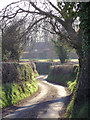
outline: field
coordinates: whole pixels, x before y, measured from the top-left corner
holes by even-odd
[[[35,62],[33,61],[38,62],[60,62],[60,59],[20,59],[20,62],[24,62],[28,61],[27,62],[31,61]],[[69,59],[68,62],[78,62],[78,59]]]

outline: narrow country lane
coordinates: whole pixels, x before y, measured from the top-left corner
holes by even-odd
[[[60,118],[60,114],[59,114],[63,107],[65,103],[65,101],[67,94],[65,88],[62,86],[50,83],[45,80],[45,79],[47,76],[42,75],[37,78],[38,85],[40,90],[38,94],[36,95],[31,99],[24,103],[23,104],[23,105],[18,107],[18,109],[14,110],[16,111],[12,113],[5,116],[3,117],[6,118]]]

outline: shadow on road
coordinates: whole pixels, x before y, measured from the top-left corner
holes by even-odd
[[[26,108],[27,109],[27,113],[26,111],[25,116],[23,113],[22,118],[28,118],[26,117],[31,118],[37,118],[40,113],[44,114],[48,111],[47,110],[51,104],[61,102],[61,104],[64,104],[65,102],[65,100],[69,99],[70,96],[67,96],[63,97],[59,98],[61,99],[56,98],[55,100],[51,100],[43,102],[42,102],[28,106],[23,106],[19,108]]]

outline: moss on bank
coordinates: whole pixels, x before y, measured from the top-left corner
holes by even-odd
[[[12,83],[7,83],[2,85],[2,108],[7,107],[5,106],[10,106],[12,104],[16,104],[16,103],[24,98],[29,96],[38,90],[37,82],[33,79],[33,81],[30,85],[30,82],[28,81],[21,83],[18,85],[18,84],[14,82],[11,84]]]
[[[22,99],[29,96],[38,90],[38,86],[36,80],[35,81],[34,77],[39,74],[37,73],[35,73],[31,65],[30,64],[26,64],[12,63],[5,63],[1,66],[3,67],[2,74],[3,72],[2,77],[2,101],[0,99],[0,103],[2,102],[2,108],[7,107],[5,106],[10,106],[11,104],[15,104]]]
[[[79,99],[79,103],[77,106],[77,102],[76,104],[75,100],[77,93],[77,82],[79,81],[77,81],[79,73],[78,71],[76,78],[74,82],[70,84],[70,86],[68,87],[71,91],[72,92],[72,96],[69,104],[68,104],[65,116],[65,118],[69,118],[74,119],[74,118],[77,119],[81,118],[79,119],[85,118],[86,120],[89,116],[88,115],[88,99],[80,101]],[[72,84],[73,85],[74,83],[74,86],[71,87]],[[74,106],[75,104],[75,108]]]

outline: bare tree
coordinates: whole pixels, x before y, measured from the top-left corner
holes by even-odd
[[[19,18],[21,15],[22,19],[24,18],[29,22],[27,23],[26,24],[26,28],[22,35],[24,35],[34,30],[35,30],[35,26],[36,24],[39,28],[43,21],[44,21],[48,22],[51,26],[50,29],[45,28],[45,29],[53,34],[56,34],[63,38],[63,40],[67,42],[71,46],[74,48],[75,48],[79,58],[79,64],[80,68],[82,68],[84,63],[83,63],[84,61],[82,45],[82,30],[80,29],[77,30],[76,27],[76,22],[78,27],[79,24],[80,23],[75,21],[79,19],[78,15],[80,7],[79,8],[80,3],[70,2],[59,2],[59,0],[56,2],[52,2],[49,0],[21,0],[18,2],[14,2],[10,4],[2,10],[1,20],[4,20],[7,25],[9,23],[11,19],[13,19],[18,16]],[[81,86],[84,85],[85,81],[83,79],[83,84],[81,79]],[[66,33],[67,34],[63,34],[62,28]],[[87,95],[86,93],[85,97]],[[82,90],[81,91],[82,93]]]
[[[30,31],[32,27],[44,19],[45,19],[51,24],[52,28],[53,29],[49,31],[55,31],[51,33],[54,33],[59,34],[61,36],[65,38],[65,40],[66,40],[71,44],[72,44],[73,47],[78,48],[78,45],[81,45],[81,40],[77,40],[81,38],[80,37],[79,31],[77,32],[73,29],[73,25],[75,20],[77,16],[76,14],[75,15],[71,17],[69,14],[70,14],[69,9],[66,8],[70,7],[71,11],[74,8],[75,10],[76,11],[72,13],[76,13],[79,10],[75,8],[77,5],[76,3],[71,4],[69,3],[62,3],[58,2],[58,4],[54,5],[54,3],[49,1],[50,0],[45,1],[45,0],[40,1],[36,0],[32,2],[32,0],[28,0],[28,1],[26,0],[22,1],[22,0],[18,2],[14,2],[6,7],[7,8],[3,9],[3,19],[6,19],[6,22],[8,18],[9,20],[17,16],[21,13],[23,15],[23,19],[25,17],[29,20],[28,24],[29,24],[25,32],[26,32]],[[61,30],[60,28],[62,27],[67,31],[68,35],[68,39],[67,40],[67,36],[63,35]],[[24,10],[22,6],[24,6],[25,9]],[[25,6],[26,4],[26,8]]]

